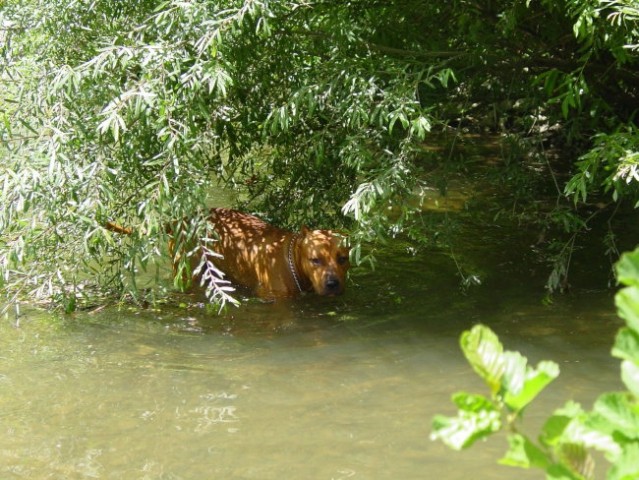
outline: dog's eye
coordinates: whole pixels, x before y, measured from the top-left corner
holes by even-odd
[[[322,262],[321,261],[319,258],[313,257],[315,258],[311,258],[311,263],[315,266],[320,266]]]
[[[346,263],[348,261],[348,257],[346,256],[338,256],[337,260],[338,264],[342,265]]]

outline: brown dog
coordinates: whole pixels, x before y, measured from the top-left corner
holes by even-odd
[[[295,233],[275,227],[254,216],[223,208],[213,208],[208,218],[219,238],[212,244],[212,250],[223,257],[211,259],[216,267],[226,274],[233,283],[250,289],[260,297],[292,297],[306,291],[314,291],[320,295],[336,295],[344,292],[346,273],[349,268],[349,248],[342,245],[343,237],[329,230],[310,230],[303,226],[300,233]],[[169,243],[169,250],[173,258],[174,274],[179,275],[176,262],[185,251],[176,247],[174,228],[166,228],[172,237]],[[108,230],[123,234],[131,234],[133,230],[108,221],[105,226]],[[191,272],[199,262],[199,254],[192,257]]]
[[[213,260],[217,267],[227,274],[231,281],[252,290],[260,297],[291,297],[306,291],[313,291],[320,295],[337,295],[344,291],[346,275],[349,265],[349,249],[342,245],[342,237],[329,230],[310,230],[303,226],[300,233],[295,233],[275,227],[254,216],[227,209],[217,208],[211,210],[210,220],[220,239],[213,244],[213,250],[224,257]]]

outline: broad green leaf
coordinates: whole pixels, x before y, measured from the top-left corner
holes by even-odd
[[[600,415],[594,416],[583,411],[579,404],[569,401],[563,408],[556,410],[552,416],[548,418],[542,429],[539,440],[544,445],[559,448],[565,444],[578,444],[588,448],[594,448],[607,454],[611,459],[618,455],[620,451],[618,446],[609,433],[601,430],[599,423],[602,419]]]
[[[501,388],[501,381],[506,367],[503,357],[503,347],[495,333],[487,327],[482,325],[477,325],[470,330],[463,332],[461,336],[460,343],[462,349],[467,359],[472,367],[476,372],[488,385],[493,395],[497,393]]]
[[[617,458],[612,467],[609,471],[607,476],[608,480],[636,480],[639,476],[639,442],[628,442],[623,445],[623,449],[621,455]]]
[[[617,293],[615,297],[615,302],[619,316],[626,320],[628,327],[639,333],[639,288],[631,287],[627,287]]]
[[[565,431],[573,420],[583,413],[581,406],[575,402],[570,401],[565,404],[563,408],[557,409],[552,416],[547,419],[542,429],[540,436],[540,440],[546,445],[552,446],[558,444],[563,436]]]
[[[621,453],[621,449],[617,439],[617,435],[615,426],[611,424],[607,417],[596,411],[584,412],[574,416],[574,420],[567,425],[558,441],[577,443],[581,443],[588,448],[593,448],[604,453],[609,461],[613,462],[618,458]]]
[[[551,382],[559,375],[559,368],[556,363],[548,361],[543,361],[538,364],[537,369],[527,368],[522,388],[517,393],[510,389],[506,392],[504,399],[506,405],[514,411],[519,412],[525,407]]]
[[[639,332],[626,328],[621,328],[618,332],[615,339],[615,343],[612,350],[612,355],[622,359],[634,362],[639,364]]]
[[[501,362],[503,362],[504,368],[504,372],[502,378],[502,393],[507,397],[520,394],[524,387],[527,370],[527,359],[518,352],[506,351],[501,356]]]
[[[590,425],[591,415],[585,413],[569,423],[563,433],[559,443],[567,443],[583,445],[586,448],[592,448],[605,453],[608,458],[616,458],[620,451],[619,446],[611,434],[599,430]]]
[[[513,434],[508,436],[509,448],[504,457],[498,461],[500,464],[524,468],[528,468],[533,467],[545,469],[549,467],[551,463],[548,454],[533,443],[526,437],[520,434]]]
[[[600,396],[594,404],[592,416],[588,423],[602,432],[610,434],[620,433],[628,438],[639,440],[639,405],[636,400],[630,394],[622,393],[607,393]]]
[[[626,360],[621,364],[621,377],[628,390],[634,394],[636,398],[639,398],[639,366],[637,363]]]
[[[501,427],[500,413],[492,403],[486,397],[464,393],[458,393],[454,395],[453,400],[460,409],[456,417],[438,415],[433,418],[431,440],[441,440],[452,449],[459,450],[469,447],[476,441],[498,431]]]
[[[495,410],[494,402],[482,395],[463,392],[457,392],[452,395],[452,402],[461,410],[471,412],[479,413],[483,411],[488,411]]]
[[[493,395],[501,393],[507,406],[515,412],[519,412],[535,398],[559,373],[557,365],[551,362],[541,362],[537,368],[533,369],[527,366],[527,359],[518,352],[505,351],[496,334],[483,325],[478,325],[463,333],[460,342],[465,355],[472,367],[489,386]]]
[[[576,478],[592,479],[594,474],[594,460],[583,443],[562,443],[557,450],[558,457],[561,464],[567,467],[571,473],[576,474]]]
[[[624,253],[616,265],[617,279],[618,277],[619,282],[625,285],[639,287],[639,247],[632,252]]]

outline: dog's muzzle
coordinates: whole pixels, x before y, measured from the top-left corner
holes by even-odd
[[[343,282],[337,276],[331,275],[326,280],[324,284],[324,290],[323,295],[337,295],[343,293]]]

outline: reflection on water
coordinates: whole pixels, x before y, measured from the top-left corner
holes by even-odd
[[[254,300],[219,317],[195,307],[140,311],[114,310],[59,318],[32,312],[21,318],[18,327],[12,319],[0,320],[0,478],[63,479],[199,479],[204,478],[249,479],[311,478],[318,479],[518,478],[543,478],[540,472],[517,471],[495,464],[505,450],[505,438],[495,438],[466,452],[453,452],[429,440],[431,417],[436,413],[453,414],[449,395],[460,389],[484,391],[461,356],[457,342],[461,331],[480,321],[493,327],[508,349],[518,349],[534,362],[549,358],[559,363],[563,373],[526,415],[526,427],[533,433],[545,415],[571,397],[589,407],[599,392],[619,388],[618,363],[608,355],[619,322],[613,312],[612,293],[579,289],[547,308],[540,303],[540,278],[531,277],[529,266],[499,258],[486,259],[486,264],[498,265],[499,274],[483,276],[484,284],[461,293],[453,263],[446,256],[425,252],[411,258],[400,252],[388,252],[375,272],[355,272],[350,290],[337,300],[310,296],[291,303],[266,304]]]

